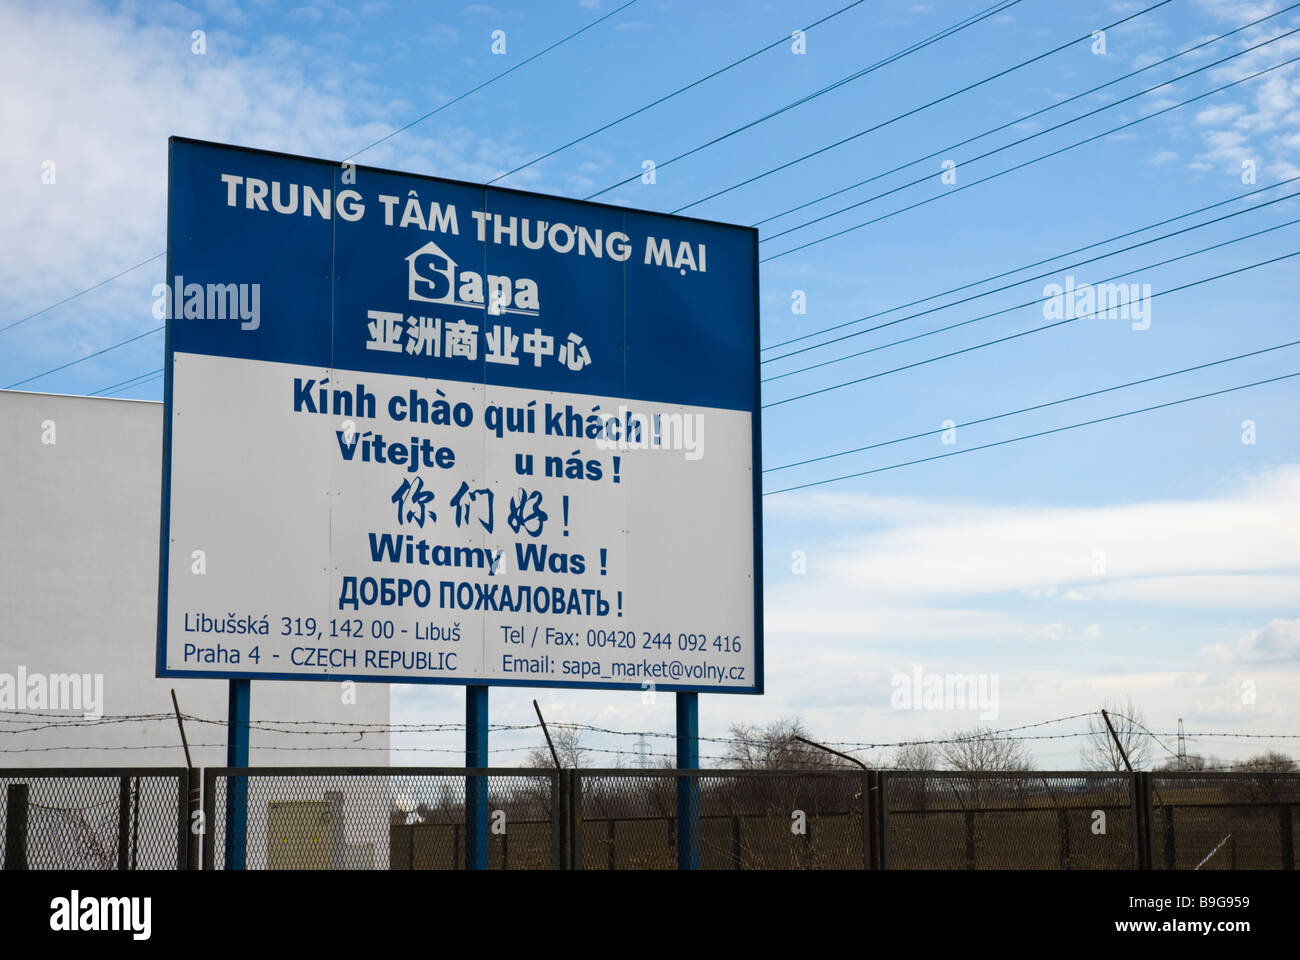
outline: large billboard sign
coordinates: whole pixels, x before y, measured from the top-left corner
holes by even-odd
[[[167,283],[156,288],[156,308],[167,320],[164,459],[158,675],[631,688],[755,693],[762,690],[756,233],[753,229],[175,138],[170,143]]]

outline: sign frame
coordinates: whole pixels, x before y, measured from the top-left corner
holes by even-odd
[[[754,645],[753,682],[745,687],[665,682],[570,681],[480,677],[379,676],[353,673],[307,674],[230,669],[208,670],[169,669],[166,664],[171,521],[173,388],[174,357],[172,309],[167,310],[165,323],[162,460],[158,597],[156,639],[156,677],[163,678],[389,683],[461,686],[559,688],[610,690],[661,690],[665,692],[762,695],[765,688],[763,593],[762,488],[760,340],[760,301],[757,228],[631,207],[358,164],[350,164],[357,174],[369,173],[406,178],[452,188],[484,190],[607,211],[635,214],[750,232],[751,236],[754,386],[751,415],[751,465]],[[168,179],[166,281],[169,291],[173,276],[174,224],[172,204],[174,145],[182,144],[226,150],[254,156],[326,165],[337,169],[344,166],[340,161],[173,135],[168,138]]]

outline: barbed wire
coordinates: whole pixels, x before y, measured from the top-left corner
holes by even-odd
[[[263,732],[315,736],[366,734],[460,733],[466,729],[464,722],[414,723],[277,719],[250,722],[249,729]],[[1011,736],[1015,732],[1096,716],[1097,711],[1087,711],[995,730],[978,730],[935,738],[886,741],[825,740],[826,745],[860,750],[998,740],[1046,740],[1098,735],[1097,731],[1089,730],[1064,733]],[[106,715],[93,718],[49,712],[13,710],[0,713],[0,723],[24,722],[2,715],[11,714],[38,718],[49,722],[16,729],[0,729],[0,734],[16,734],[51,729],[100,726],[139,722],[176,722],[173,713]],[[655,730],[624,730],[575,721],[552,721],[549,727],[614,736],[676,739],[676,732]],[[1220,731],[1183,733],[1186,738],[1277,739],[1300,739],[1300,733],[1251,733]],[[771,744],[770,738],[752,738],[732,736],[700,736],[694,739],[700,742],[754,746]],[[1112,715],[1135,725],[1173,756],[1177,754],[1160,741],[1162,737],[1177,737],[1176,733],[1156,733],[1134,719],[1112,711]],[[542,729],[541,723],[489,724],[489,732],[521,732]],[[225,728],[229,720],[181,713],[182,720]],[[330,727],[339,729],[301,729],[308,727]]]

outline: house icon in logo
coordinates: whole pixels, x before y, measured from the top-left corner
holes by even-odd
[[[456,263],[431,240],[404,259],[408,261],[408,298],[413,301],[444,303],[455,303]]]

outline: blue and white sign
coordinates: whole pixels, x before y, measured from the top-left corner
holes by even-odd
[[[756,232],[747,228],[175,138],[170,143],[167,282],[156,289],[158,316],[168,318],[158,675],[600,687],[756,693],[762,690]]]

